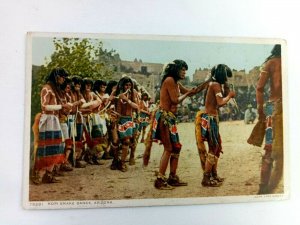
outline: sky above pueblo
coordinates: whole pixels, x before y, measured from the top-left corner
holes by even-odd
[[[191,78],[196,69],[202,68],[212,68],[214,65],[222,63],[227,65],[232,69],[241,70],[245,69],[247,72],[256,66],[260,66],[269,55],[274,45],[265,41],[253,40],[241,42],[241,41],[236,42],[226,39],[210,40],[206,38],[205,40],[200,39],[176,38],[163,39],[155,38],[146,39],[122,38],[101,38],[96,39],[103,41],[103,48],[109,50],[115,49],[122,60],[131,61],[135,59],[141,60],[144,62],[165,64],[174,60],[175,59],[182,59],[186,61],[189,67],[187,74]],[[45,59],[50,57],[54,51],[53,38],[51,37],[32,37],[32,65],[41,65],[45,63]]]

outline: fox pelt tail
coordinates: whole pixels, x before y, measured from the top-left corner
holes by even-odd
[[[261,147],[264,140],[265,135],[266,125],[265,121],[259,120],[258,121],[254,127],[248,139],[247,138],[247,143],[256,146]]]
[[[151,117],[149,128],[149,132],[148,130],[147,136],[144,143],[145,145],[145,150],[143,156],[143,165],[146,166],[148,165],[150,158],[152,146],[153,141],[152,137],[153,131],[153,121],[155,117],[155,112],[157,111],[152,111],[150,119]]]
[[[201,115],[205,112],[199,111],[198,111],[195,118],[195,136],[198,152],[200,159],[201,166],[204,172],[205,168],[205,166],[207,155],[207,151],[204,143],[202,139],[201,130]]]
[[[33,165],[35,164],[37,148],[38,148],[39,136],[39,125],[40,119],[42,114],[41,113],[37,113],[35,116],[34,122],[32,128],[33,133],[34,137],[33,154]]]

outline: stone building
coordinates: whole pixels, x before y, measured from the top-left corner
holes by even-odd
[[[203,69],[199,68],[201,69],[196,69],[193,75],[193,82],[194,84],[198,84],[206,80],[210,75],[210,69],[206,68]]]
[[[248,72],[247,74],[245,70],[239,70],[239,71],[234,69],[232,70],[233,74],[232,78],[229,78],[229,83],[233,84],[234,86],[241,87],[247,87],[255,85],[259,75],[259,67],[255,67]],[[197,69],[193,75],[193,84],[197,84],[201,83],[207,79],[210,75],[210,71],[212,70],[205,68],[203,69],[199,68],[201,69]]]
[[[152,100],[154,100],[156,90],[160,83],[160,75],[162,71],[163,67],[163,64],[157,63],[153,63],[143,62],[140,58],[139,60],[135,59],[133,60],[135,61],[129,61],[121,60],[117,62],[115,62],[115,68],[117,68],[114,74],[113,75],[112,79],[117,80],[119,80],[122,76],[126,75],[136,80],[140,85],[144,87],[146,91],[150,94]]]
[[[163,64],[157,63],[147,63],[143,62],[140,58],[140,60],[135,59],[134,61],[121,61],[120,66],[120,70],[121,72],[125,72],[138,73],[146,75],[150,75],[152,74],[157,75],[161,73],[163,68]]]

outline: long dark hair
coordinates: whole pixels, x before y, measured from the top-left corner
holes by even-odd
[[[57,85],[57,81],[56,80],[57,76],[66,77],[68,76],[68,73],[62,68],[54,68],[56,69],[52,69],[52,70],[48,76],[46,78],[46,82],[50,82],[56,85]]]
[[[54,68],[46,78],[46,82],[52,89],[53,90],[58,104],[61,104],[62,102],[63,95],[62,91],[60,87],[60,84],[57,83],[57,76],[64,77],[66,78],[68,75],[68,73],[62,68]]]
[[[276,44],[271,51],[271,55],[267,57],[264,63],[273,58],[276,58],[281,57],[281,46],[280,44]]]
[[[72,91],[75,91],[75,87],[78,83],[79,84],[81,88],[83,83],[83,82],[81,77],[77,76],[73,76],[72,79],[72,86],[71,87]]]
[[[144,96],[147,96],[147,101],[149,97],[148,93],[144,92],[143,94],[142,92],[141,98],[143,101]]]
[[[225,84],[227,80],[228,77],[232,77],[232,71],[227,65],[223,64],[219,64],[215,66],[211,69],[211,77],[210,79],[219,83],[220,84]],[[209,86],[207,86],[206,91],[205,89],[203,97],[204,101],[204,105],[205,104],[207,93]]]
[[[131,90],[130,88],[131,94],[131,99],[129,100],[133,101],[133,94],[134,96],[133,92],[134,94],[133,88],[134,90],[134,86],[133,82],[130,77],[124,76],[126,77],[121,78],[117,85],[116,93],[116,97],[117,96],[122,93],[124,92],[124,85],[129,82],[130,84],[131,82]]]
[[[225,84],[227,80],[228,77],[232,77],[232,72],[230,68],[227,65],[223,64],[219,64],[215,66],[214,66],[211,71],[211,79],[221,84]]]
[[[75,87],[78,83],[80,86],[80,90],[83,82],[81,77],[74,75],[76,76],[73,76],[71,80],[72,80],[71,88],[72,92],[72,93],[75,97],[75,99],[73,100],[78,101],[80,99],[81,91],[79,90],[80,91],[75,90]]]
[[[86,88],[85,86],[88,84],[92,85],[91,86],[91,92],[93,88],[93,84],[94,84],[92,79],[88,78],[84,78],[82,81],[81,90],[82,93],[84,93]]]
[[[66,77],[64,83],[60,85],[61,90],[64,91],[66,90],[64,89],[68,86],[66,85],[70,85],[71,88],[72,84],[72,80],[70,78]]]
[[[86,89],[86,85],[89,84],[91,85],[91,90],[92,92],[93,84],[93,80],[89,78],[84,78],[81,86],[81,92],[85,100],[86,100],[88,103],[89,99],[88,100],[89,96],[87,96]]]
[[[110,80],[107,84],[107,86],[105,92],[106,93],[110,95],[111,95],[113,87],[117,85],[118,83],[118,82],[114,80]]]
[[[100,86],[102,85],[107,86],[107,82],[102,80],[97,80],[94,82],[93,91],[95,92],[99,92]]]
[[[179,75],[179,71],[184,68],[187,70],[188,70],[188,66],[186,62],[182,60],[178,59],[177,59],[172,62],[167,64],[162,73],[163,77],[161,82],[161,86],[163,84],[164,80],[168,77],[173,77],[176,83],[180,78]]]

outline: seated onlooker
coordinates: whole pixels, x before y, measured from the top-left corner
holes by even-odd
[[[245,111],[244,120],[245,124],[253,123],[256,118],[256,113],[254,109],[253,109],[251,104],[250,103],[247,107],[247,109]]]

